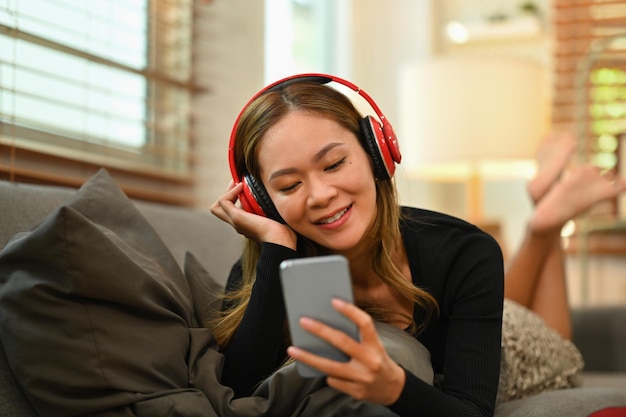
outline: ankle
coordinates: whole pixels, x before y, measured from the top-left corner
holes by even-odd
[[[548,213],[541,213],[540,210],[536,210],[534,214],[527,223],[527,232],[532,235],[534,235],[543,239],[556,239],[560,238],[561,231],[564,225],[554,213],[546,212]]]

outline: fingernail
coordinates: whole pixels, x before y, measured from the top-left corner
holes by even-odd
[[[303,327],[310,327],[313,325],[313,321],[311,318],[307,317],[301,317],[300,320],[300,325]]]
[[[297,357],[300,351],[297,347],[293,346],[289,346],[287,349],[287,353],[290,357],[294,358]]]
[[[340,308],[345,306],[347,303],[343,299],[337,298],[333,298],[331,301],[334,307]]]

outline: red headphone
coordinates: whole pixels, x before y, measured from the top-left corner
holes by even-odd
[[[267,86],[252,97],[237,116],[230,136],[228,156],[230,169],[233,180],[237,183],[243,181],[243,189],[239,197],[243,209],[249,212],[265,216],[284,223],[262,183],[258,181],[248,172],[238,173],[234,155],[236,131],[241,117],[246,108],[255,100],[266,92],[278,90],[293,82],[310,82],[324,84],[335,82],[351,89],[363,97],[374,111],[378,119],[369,114],[360,119],[360,141],[373,162],[375,179],[383,180],[390,179],[395,171],[395,163],[400,163],[401,155],[398,142],[392,126],[369,95],[351,82],[332,75],[313,73],[306,73],[286,77]]]

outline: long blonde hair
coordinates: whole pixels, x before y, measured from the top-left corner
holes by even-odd
[[[361,138],[359,123],[361,116],[347,97],[333,88],[317,83],[301,81],[288,84],[277,90],[268,91],[249,104],[242,114],[236,127],[234,157],[238,173],[247,172],[259,179],[259,168],[256,156],[257,148],[267,130],[290,112],[297,111],[305,111],[317,114],[336,122]],[[425,321],[419,324],[413,323],[415,331],[421,329],[438,310],[437,302],[432,295],[408,282],[392,261],[392,254],[403,244],[400,231],[401,212],[397,199],[396,188],[393,180],[376,180],[376,193],[377,215],[370,236],[375,248],[375,255],[372,261],[372,268],[384,283],[424,310]],[[223,346],[229,342],[236,330],[246,310],[256,276],[256,265],[260,255],[261,243],[247,239],[242,257],[243,281],[239,289],[224,295],[226,303],[229,307],[215,319],[211,326],[218,343]],[[299,236],[298,241],[298,253],[304,256],[312,256],[324,254],[324,249],[312,242]],[[397,314],[391,311],[386,311],[363,304],[358,304],[380,321],[390,321]]]

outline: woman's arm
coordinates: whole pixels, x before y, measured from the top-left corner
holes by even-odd
[[[285,319],[285,314],[282,291],[279,279],[279,265],[282,260],[297,257],[296,252],[283,246],[267,243],[263,243],[261,253],[257,266],[257,275],[246,311],[231,341],[222,351],[225,357],[224,367],[221,380],[223,384],[232,388],[236,397],[248,395],[257,384],[272,373],[282,362],[286,356],[285,351],[283,330]],[[231,272],[229,283],[233,280],[242,280]]]

